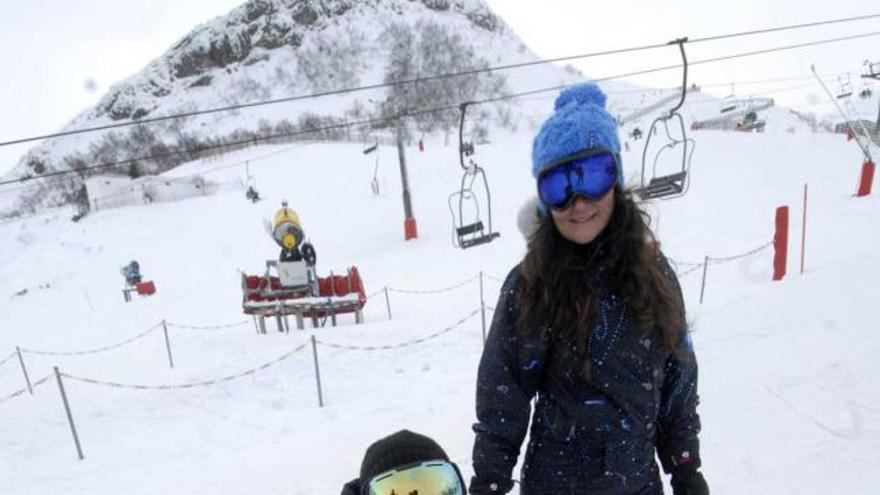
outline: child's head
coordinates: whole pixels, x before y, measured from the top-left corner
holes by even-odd
[[[365,453],[361,466],[359,478],[345,486],[344,495],[388,495],[392,493],[405,494],[416,492],[422,495],[465,495],[466,491],[463,480],[456,466],[450,462],[444,450],[431,438],[406,430],[402,430],[371,444]]]

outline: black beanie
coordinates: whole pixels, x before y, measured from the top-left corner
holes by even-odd
[[[363,459],[360,471],[360,480],[362,484],[366,484],[374,477],[397,467],[418,462],[437,460],[449,461],[448,457],[440,445],[431,438],[406,430],[402,430],[389,436],[374,442],[367,450]]]

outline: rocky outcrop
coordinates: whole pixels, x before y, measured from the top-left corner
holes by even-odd
[[[361,73],[374,73],[386,64],[387,40],[370,36],[387,28],[390,23],[416,24],[435,17],[442,24],[447,23],[461,33],[473,27],[471,37],[486,40],[507,34],[504,23],[480,0],[249,0],[226,15],[196,27],[140,72],[112,86],[94,107],[81,114],[64,129],[102,126],[114,122],[135,121],[159,116],[274,97],[290,93],[317,92],[358,85]],[[11,176],[39,175],[49,171],[68,168],[67,159],[77,153],[83,153],[104,136],[98,133],[79,136],[76,147],[66,146],[62,152],[49,140],[28,151]],[[185,122],[169,121],[156,127],[155,132],[171,146],[181,133],[192,131]]]

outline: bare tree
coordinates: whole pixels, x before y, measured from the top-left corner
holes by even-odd
[[[504,78],[489,72],[472,73],[489,67],[488,61],[477,55],[473,47],[467,44],[461,35],[438,23],[429,21],[417,23],[414,29],[408,25],[400,23],[392,24],[383,35],[390,45],[390,52],[385,74],[385,82],[392,84],[381,107],[382,117],[393,117],[402,113],[420,112],[408,119],[419,132],[444,131],[448,134],[457,128],[459,116],[457,108],[460,103],[483,97],[492,97],[504,94],[506,82]],[[440,74],[470,72],[462,76],[423,80],[419,78]],[[447,108],[443,110],[424,113],[418,111],[429,108]],[[415,79],[416,83],[393,83]]]

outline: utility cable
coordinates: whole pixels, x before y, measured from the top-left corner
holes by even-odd
[[[741,53],[687,62],[689,66],[700,65],[722,61],[801,48],[857,39],[880,35],[880,31],[803,43]],[[683,64],[676,64],[615,75],[591,80],[595,82],[601,82],[628,77],[643,75],[675,69],[681,68]],[[513,97],[518,97],[557,91],[570,86],[570,84],[562,85],[519,93],[512,95],[477,101],[473,103],[481,104],[499,101]]]
[[[701,88],[730,86],[732,84],[740,86],[763,84],[789,81],[814,80],[814,76],[793,76],[752,80],[723,82],[716,82],[697,85]],[[242,165],[248,162],[255,162],[279,154],[291,151],[302,146],[302,143],[286,148],[255,157],[220,166],[194,174],[189,174],[182,177],[188,177],[205,174]],[[749,94],[742,99],[755,96],[770,95],[782,92],[792,91],[799,88],[813,87],[816,83],[811,83],[795,87],[787,87],[780,89],[773,89]],[[617,91],[609,91],[608,95],[618,95],[642,93],[657,90],[661,91],[674,90],[678,88],[667,87],[669,88],[658,88]],[[0,189],[0,195],[18,191],[33,187],[29,185],[25,185],[18,187]],[[839,73],[831,73],[822,75],[823,80],[849,74],[849,71]],[[543,100],[555,98],[554,94],[532,98],[521,97],[522,100]],[[705,101],[690,101],[685,106],[700,105],[718,102],[714,100]],[[538,114],[533,114],[528,117],[538,117]],[[0,183],[2,185],[7,183]]]
[[[336,130],[351,127],[387,123],[414,116],[451,111],[459,111],[458,103],[444,106],[403,112],[395,115],[351,122],[343,122],[322,127],[316,127],[254,137],[224,143],[184,149],[90,166],[74,170],[61,170],[38,175],[0,181],[0,186],[56,176],[129,164],[136,161],[160,159],[186,153],[195,153],[281,138],[285,138]],[[712,63],[746,57],[852,40],[880,35],[880,31],[795,44],[716,57],[689,62],[690,66]],[[482,104],[491,103],[539,94],[558,91],[572,85],[566,84],[472,101],[472,104]],[[600,82],[682,68],[682,63],[636,71],[595,79],[591,81]]]
[[[601,51],[502,65],[400,80],[391,82],[373,84],[281,98],[168,115],[143,119],[46,134],[0,142],[0,147],[46,139],[158,122],[189,117],[296,101],[334,95],[341,95],[406,84],[414,84],[441,79],[459,77],[554,63],[654,49],[666,47],[669,43],[658,43],[646,45]],[[739,32],[693,39],[689,40],[690,44],[763,34],[872,19],[880,17],[880,13],[860,16]]]

